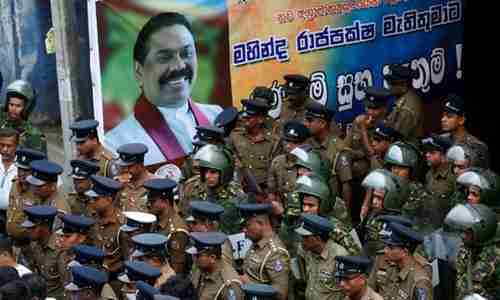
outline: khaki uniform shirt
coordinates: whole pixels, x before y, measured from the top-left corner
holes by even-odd
[[[307,284],[305,296],[305,300],[323,300],[346,299],[339,288],[337,288],[335,278],[335,256],[348,255],[347,249],[330,240],[326,243],[325,247],[320,255],[309,251],[305,251],[305,260],[306,278]]]
[[[89,208],[89,199],[86,195],[82,194],[79,194],[75,192],[70,192],[67,197],[67,200],[70,206],[72,214],[88,216],[94,216],[95,214],[95,210]]]
[[[423,134],[423,110],[422,99],[417,94],[415,90],[411,88],[408,92],[395,101],[395,106],[387,118],[387,125],[393,128],[404,136],[407,141],[414,142]]]
[[[401,270],[397,267],[389,269],[388,279],[385,290],[381,294],[385,299],[394,300],[433,300],[432,289],[432,275],[429,264],[424,265],[412,257],[407,266]]]
[[[288,252],[279,238],[275,234],[270,238],[264,239],[252,245],[248,252],[243,264],[243,268],[244,272],[248,277],[252,283],[267,284],[271,285],[279,291],[282,299],[284,299],[288,293],[288,288],[290,268],[290,258]]]
[[[109,272],[115,272],[121,269],[123,265],[123,259],[126,255],[119,246],[119,237],[118,237],[120,226],[124,221],[124,217],[119,209],[115,208],[115,212],[111,218],[104,220],[96,216],[95,235],[95,246],[103,249],[106,254],[103,265]]]
[[[296,186],[297,173],[293,161],[288,159],[286,154],[281,154],[272,160],[271,166],[269,170],[267,184],[269,192],[277,193],[278,197],[281,201],[285,209],[287,208],[287,198],[286,194],[294,191]]]
[[[97,175],[108,177],[112,177],[113,173],[115,173],[119,170],[113,170],[113,166],[112,162],[115,158],[112,153],[106,149],[101,145],[100,145],[93,157],[78,156],[78,159],[84,160],[88,160],[98,165],[99,169]]]
[[[193,284],[198,292],[198,296],[200,300],[224,300],[228,299],[235,300],[244,300],[245,298],[241,288],[241,283],[236,272],[235,271],[224,266],[223,262],[218,260],[216,270],[212,273],[205,273],[197,268],[194,272],[192,279]]]
[[[426,177],[425,187],[428,192],[431,193],[431,198],[433,201],[425,204],[425,210],[431,219],[430,221],[436,229],[442,226],[442,223],[448,211],[452,208],[450,198],[454,191],[456,178],[452,170],[451,164],[446,163],[436,170],[431,169],[427,172]]]
[[[7,211],[7,225],[6,223],[7,232],[11,237],[19,238],[26,235],[26,230],[19,225],[25,220],[24,207],[33,205],[32,201],[28,200],[33,197],[29,189],[29,187],[24,190],[19,182],[14,179],[9,196],[9,203]]]
[[[48,296],[57,298],[62,296],[64,292],[61,279],[61,275],[58,270],[57,264],[57,260],[60,250],[58,250],[55,241],[55,235],[52,235],[47,241],[39,242],[32,242],[29,247],[23,249],[23,253],[29,264],[29,269],[46,279]]]
[[[168,249],[170,258],[169,261],[173,269],[177,273],[188,273],[187,264],[187,253],[185,253],[186,247],[189,241],[189,233],[185,222],[174,212],[169,215],[160,216],[156,228],[152,231],[164,234],[168,239]]]
[[[360,300],[384,300],[384,298],[377,293],[371,288],[368,285],[366,291],[362,296]]]
[[[271,161],[271,154],[275,140],[270,130],[266,132],[256,138],[252,137],[244,131],[242,132],[236,132],[231,134],[231,146],[234,150],[237,158],[240,160],[241,168],[246,169],[254,175],[258,184],[263,184],[267,183],[267,174]]]
[[[126,182],[122,182],[124,186],[120,193],[120,203],[122,211],[133,211],[148,212],[147,199],[145,195],[147,190],[143,187],[144,181],[151,179],[158,178],[157,176],[151,173],[147,172],[147,174],[143,179],[139,180],[132,181]],[[118,180],[119,176],[114,179]]]

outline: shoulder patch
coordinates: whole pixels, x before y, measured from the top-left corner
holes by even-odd
[[[276,272],[280,272],[282,271],[284,267],[284,263],[281,259],[277,259],[273,264],[273,268]]]

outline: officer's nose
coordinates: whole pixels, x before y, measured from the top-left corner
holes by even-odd
[[[171,61],[170,66],[171,71],[176,70],[181,70],[185,68],[186,67],[186,63],[185,62],[181,56],[180,53],[177,53]]]

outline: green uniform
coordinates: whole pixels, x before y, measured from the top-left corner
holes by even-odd
[[[85,194],[81,194],[74,192],[72,192],[67,195],[67,200],[70,206],[72,214],[89,216],[93,216],[95,215],[95,211],[90,209],[89,205],[88,204],[89,199]]]
[[[416,142],[417,138],[423,134],[423,112],[422,99],[419,97],[414,89],[410,88],[406,93],[396,100],[395,105],[393,109],[387,118],[387,125],[402,134],[408,142]]]
[[[457,299],[461,299],[466,295],[476,293],[488,299],[500,299],[500,246],[493,243],[489,245],[475,248],[461,248],[458,255],[456,264],[457,270]]]
[[[196,200],[209,200],[224,207],[224,213],[221,217],[221,221],[219,230],[227,234],[239,233],[240,231],[239,215],[237,206],[239,203],[247,201],[247,197],[243,191],[239,183],[235,181],[231,181],[227,184],[219,186],[214,189],[208,187],[205,183],[201,182],[201,178],[198,176],[187,181],[183,189],[183,192],[179,208],[183,217],[189,215],[189,202]]]
[[[489,164],[489,150],[487,145],[476,137],[467,132],[465,132],[464,136],[459,138],[454,138],[450,133],[443,134],[443,136],[450,138],[454,144],[460,143],[464,144],[470,148],[474,153],[477,159],[477,166],[485,168],[488,168]]]
[[[6,226],[8,234],[13,237],[21,237],[25,235],[26,231],[24,228],[20,227],[20,224],[25,220],[24,207],[28,205],[34,205],[29,199],[33,197],[28,187],[23,187],[21,183],[14,178],[12,185],[9,195],[9,205],[7,211],[7,222]]]
[[[416,230],[424,234],[432,232],[434,229],[438,229],[430,222],[430,219],[435,212],[430,212],[429,207],[425,207],[434,201],[434,199],[430,193],[424,187],[420,182],[415,181],[411,181],[409,184],[409,196],[407,201],[403,204],[402,209],[402,215],[416,222],[415,226]]]
[[[241,283],[236,272],[234,270],[227,268],[220,260],[217,264],[216,269],[213,273],[207,273],[201,272],[197,267],[192,276],[192,282],[198,293],[198,299],[203,300],[224,300],[228,299],[235,300],[243,300],[244,296],[241,287]]]
[[[18,147],[32,149],[47,153],[47,144],[45,135],[29,121],[23,120],[10,120],[5,112],[0,112],[0,128],[11,128],[16,130],[19,134],[19,138]]]
[[[319,255],[306,250],[304,258],[305,262],[306,277],[307,285],[305,295],[305,300],[322,300],[347,299],[336,285],[335,278],[335,257],[342,255],[349,255],[345,248],[331,240],[329,240],[326,244],[321,254]]]
[[[296,186],[297,173],[295,168],[294,163],[286,154],[281,154],[272,160],[271,166],[269,170],[268,179],[267,184],[269,192],[277,194],[277,199],[282,203],[285,210],[287,210],[289,197],[288,198],[288,193],[294,191]]]
[[[151,173],[147,172],[147,173],[142,180],[130,181],[123,184],[124,186],[120,193],[120,203],[122,211],[133,211],[148,212],[147,201],[145,195],[147,190],[143,187],[143,183],[147,180],[157,178],[157,176]],[[119,181],[119,176],[114,179]]]
[[[427,172],[426,176],[425,189],[432,194],[432,201],[424,204],[426,215],[428,215],[431,223],[435,229],[441,227],[446,214],[451,208],[450,197],[454,191],[456,178],[452,171],[451,164],[446,163],[436,170],[432,169]]]

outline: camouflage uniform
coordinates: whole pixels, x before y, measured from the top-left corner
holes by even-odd
[[[243,270],[250,280],[250,283],[267,284],[271,285],[278,290],[283,298],[286,299],[286,295],[288,295],[288,288],[290,267],[289,263],[290,259],[288,252],[279,238],[275,235],[268,239],[263,239],[258,242],[253,244],[246,255],[243,266]]]
[[[222,215],[219,230],[225,233],[230,234],[239,233],[240,231],[239,216],[237,206],[240,203],[247,201],[247,197],[244,193],[239,183],[235,181],[231,181],[227,184],[218,187],[214,189],[209,188],[205,183],[201,182],[200,177],[197,177],[199,184],[189,184],[197,179],[193,179],[192,181],[188,180],[183,190],[183,196],[179,208],[184,210],[181,215],[187,216],[189,212],[189,203],[194,200],[203,200],[212,201],[224,207],[224,214]]]
[[[395,106],[387,118],[387,125],[393,128],[404,136],[407,141],[415,142],[419,136],[421,136],[423,132],[423,113],[422,100],[413,88],[410,88],[407,92],[396,100]]]
[[[23,120],[9,120],[5,112],[0,112],[0,128],[12,128],[16,130],[19,134],[19,138],[18,147],[32,149],[47,153],[47,143],[45,135],[36,127],[29,121]]]
[[[451,208],[450,201],[450,197],[454,191],[455,183],[456,179],[452,171],[450,164],[446,163],[436,170],[430,169],[426,175],[425,189],[432,194],[432,201],[424,204],[432,214],[431,220],[432,224],[436,229],[441,227],[443,221],[446,214]]]
[[[165,235],[168,239],[168,244],[169,262],[174,271],[179,274],[182,273],[188,274],[187,254],[184,252],[189,241],[189,233],[185,223],[174,211],[170,215],[160,216],[155,228],[153,228],[152,232],[157,232]]]
[[[336,285],[335,278],[335,257],[342,255],[349,255],[345,248],[331,240],[329,240],[325,245],[324,249],[320,255],[307,251],[306,251],[304,259],[305,259],[306,279],[307,283],[305,298],[307,300],[347,299]]]
[[[456,265],[457,269],[457,283],[458,295],[457,299],[461,299],[466,295],[472,293],[477,293],[488,299],[499,299],[500,295],[500,290],[499,286],[500,280],[500,249],[498,245],[490,244],[490,245],[478,248],[461,248],[458,256]]]
[[[433,229],[437,229],[431,221],[432,215],[436,213],[435,211],[432,211],[432,205],[435,200],[431,194],[431,193],[427,191],[421,183],[416,181],[410,181],[408,187],[409,185],[409,193],[408,200],[403,205],[401,210],[403,216],[407,217],[416,222],[415,227],[419,232],[426,233],[430,233]]]
[[[223,300],[227,299],[238,300],[243,300],[244,298],[241,288],[241,284],[235,271],[224,266],[222,262],[217,262],[216,270],[212,273],[204,273],[197,269],[194,272],[192,276],[192,282],[198,293],[198,298],[201,300]]]

